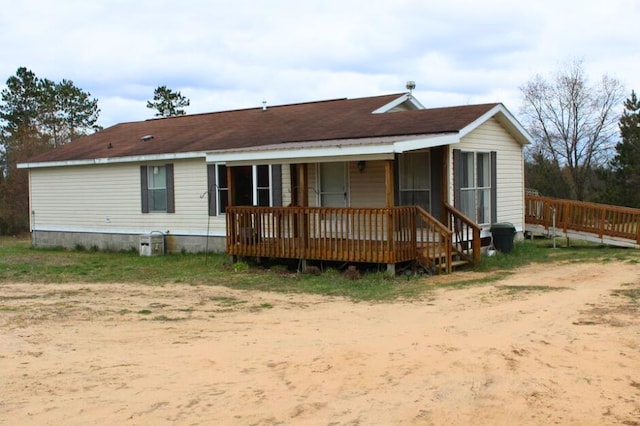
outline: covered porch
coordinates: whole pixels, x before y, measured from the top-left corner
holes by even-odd
[[[431,273],[450,272],[457,265],[477,262],[480,256],[480,228],[447,204],[447,226],[442,223],[418,206],[379,208],[265,207],[239,206],[227,208],[227,253],[233,256],[247,256],[259,258],[283,258],[290,259],[373,263],[386,264],[389,272],[395,272],[395,264],[411,261],[413,268],[419,265]]]
[[[302,261],[330,261],[386,264],[389,272],[394,273],[397,264],[410,264],[414,268],[419,266],[432,273],[451,272],[454,267],[479,261],[481,248],[480,227],[448,203],[448,150],[446,146],[439,146],[426,150],[418,150],[415,155],[395,154],[381,156],[327,157],[306,163],[278,164],[278,176],[288,176],[288,182],[281,186],[282,193],[267,206],[241,205],[249,202],[237,200],[246,194],[236,186],[250,179],[239,177],[247,163],[228,162],[226,166],[226,251],[235,258],[242,257],[294,259]]]

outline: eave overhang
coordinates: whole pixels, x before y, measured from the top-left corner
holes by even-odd
[[[276,164],[313,163],[337,161],[376,160],[393,159],[395,154],[457,143],[461,140],[457,133],[447,133],[445,134],[406,136],[377,138],[349,139],[278,144],[242,149],[212,151],[207,153],[206,159],[207,163],[222,163],[232,166],[237,166],[255,164]]]

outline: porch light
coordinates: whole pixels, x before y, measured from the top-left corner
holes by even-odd
[[[361,173],[365,170],[366,166],[366,161],[362,160],[360,161],[358,161],[357,166],[358,169]]]

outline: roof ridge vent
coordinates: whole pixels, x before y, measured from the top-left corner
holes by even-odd
[[[140,140],[142,142],[148,141],[154,139],[154,136],[150,134],[141,137]]]

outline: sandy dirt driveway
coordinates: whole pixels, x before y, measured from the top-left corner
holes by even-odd
[[[0,284],[0,425],[162,424],[193,425],[226,424],[251,425],[293,424],[346,425],[430,424],[441,425],[485,424],[640,425],[640,265],[632,263],[531,265],[500,281],[457,289],[436,288],[420,301],[370,304],[325,297],[237,291],[214,286],[105,284]],[[425,285],[432,285],[442,278],[425,279]]]

